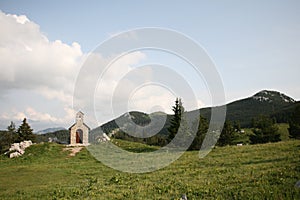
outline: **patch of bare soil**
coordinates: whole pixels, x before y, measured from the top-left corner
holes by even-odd
[[[83,147],[67,147],[62,150],[66,151],[70,151],[69,157],[70,156],[74,156],[79,152],[81,151]]]

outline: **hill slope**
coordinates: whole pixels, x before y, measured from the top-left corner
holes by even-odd
[[[65,128],[61,127],[56,127],[54,128],[49,128],[41,130],[36,132],[35,134],[42,134],[51,133],[62,130],[67,130]]]
[[[179,199],[183,193],[190,199],[298,199],[300,192],[299,188],[294,187],[296,181],[300,180],[300,140],[260,145],[242,146],[243,147],[232,146],[213,149],[205,158],[199,160],[199,151],[186,152],[183,156],[167,167],[150,173],[134,174],[120,172],[105,166],[93,158],[85,148],[73,157],[69,157],[69,152],[63,150],[63,145],[46,143],[34,145],[28,148],[24,156],[14,159],[0,157],[0,182],[0,199],[137,199]],[[119,146],[129,149],[137,149],[140,153],[149,150],[145,145],[120,141],[117,141]],[[144,151],[140,148],[146,148]]]
[[[242,127],[250,127],[252,118],[256,117],[260,115],[264,115],[271,116],[278,112],[282,111],[286,107],[294,105],[296,102],[295,100],[281,93],[275,91],[271,91],[263,90],[248,98],[237,101],[227,104],[227,119],[233,121],[240,121]],[[279,121],[282,122],[287,122],[285,121]]]
[[[53,132],[49,132],[42,134],[36,135],[37,139],[37,142],[48,142],[50,137],[51,139],[52,137],[52,141],[58,142],[64,144],[68,144],[70,140],[70,135],[69,130],[64,129],[62,130],[58,130]]]
[[[291,112],[295,107],[295,106],[300,104],[299,102],[297,102],[292,98],[280,92],[274,91],[263,90],[250,97],[236,101],[227,104],[227,112],[226,119],[232,121],[239,121],[242,127],[250,127],[252,119],[260,115],[265,115],[270,116],[276,118],[278,123],[286,123],[289,117]],[[126,121],[126,118],[132,118],[134,122],[140,125],[146,124],[150,122],[148,114],[134,111],[128,114],[124,114],[117,119],[120,121]],[[98,132],[102,129],[104,132],[109,133],[120,127],[115,123],[115,119],[111,121],[106,123],[97,128],[92,131],[94,133]],[[211,107],[199,109],[201,115],[210,120]],[[158,133],[162,135],[167,135],[167,128],[172,115],[167,115],[166,123],[162,130]],[[126,127],[126,124],[121,125]],[[125,120],[119,120],[123,118]]]

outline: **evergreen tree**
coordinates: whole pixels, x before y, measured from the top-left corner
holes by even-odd
[[[233,141],[234,137],[234,135],[235,131],[233,126],[230,121],[225,121],[223,129],[217,143],[220,146],[231,145]]]
[[[24,120],[23,120],[21,125],[20,126],[17,131],[18,137],[18,142],[20,142],[26,140],[31,140],[33,142],[35,142],[36,138],[36,137],[33,133],[33,128],[32,130],[30,126],[27,122],[25,117]]]
[[[274,142],[280,141],[280,133],[278,132],[278,128],[275,123],[275,121],[268,117],[264,116],[260,116],[257,118],[253,119],[253,127],[252,132],[253,130],[253,135],[250,135],[250,142],[253,144],[261,143]]]
[[[8,127],[7,126],[8,132],[12,133],[16,133],[16,127],[14,122],[12,120],[11,123]]]
[[[179,136],[177,140],[176,140],[174,144],[178,147],[184,148],[188,148],[191,144],[192,140],[194,139],[193,135],[191,131],[191,128],[188,122],[189,122],[187,116],[186,117],[186,112],[183,112],[181,116],[180,126],[179,127],[178,132]],[[182,106],[182,110],[184,110],[183,108]]]
[[[7,131],[0,131],[0,153],[4,153],[4,152],[8,151],[11,145],[11,144],[15,142],[17,138],[16,134],[16,130],[15,125],[12,121],[11,124],[7,127]]]
[[[289,121],[289,127],[288,131],[289,129],[290,138],[299,139],[300,139],[300,106],[297,106],[291,116],[291,119]]]
[[[7,128],[8,132],[8,133],[10,136],[10,141],[8,142],[12,143],[16,141],[17,139],[16,127],[14,122],[12,120],[10,124]]]
[[[196,136],[191,145],[189,149],[190,150],[198,150],[200,149],[206,134],[208,130],[209,125],[207,119],[203,117],[200,115],[199,123],[198,128],[198,132],[197,130]]]
[[[9,149],[12,142],[11,141],[11,135],[7,132],[9,131],[0,131],[0,152],[1,154],[6,152]]]
[[[178,130],[180,126],[181,118],[183,111],[184,113],[184,107],[183,109],[182,103],[180,98],[176,98],[175,105],[174,104],[172,111],[173,109],[174,114],[171,120],[170,121],[170,127],[168,129],[169,134],[168,137],[167,141],[170,142],[175,136],[178,131]]]

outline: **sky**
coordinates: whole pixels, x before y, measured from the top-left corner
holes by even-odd
[[[20,1],[0,0],[0,129],[6,129],[11,120],[18,124],[26,117],[35,131],[51,127],[68,127],[73,124],[76,111],[81,110],[85,113],[86,123],[93,128],[122,114],[126,110],[137,110],[146,112],[163,111],[171,114],[171,107],[178,94],[164,85],[130,85],[125,80],[127,75],[131,73],[137,77],[152,73],[153,68],[142,66],[158,64],[158,71],[166,66],[181,75],[195,93],[196,104],[182,97],[186,111],[213,105],[205,78],[197,77],[187,62],[167,52],[145,49],[132,52],[116,61],[92,88],[94,93],[95,102],[93,106],[87,102],[74,106],[74,92],[77,78],[89,57],[98,56],[99,62],[105,62],[107,57],[93,53],[103,42],[119,33],[145,27],[155,27],[174,31],[186,35],[202,47],[214,63],[224,86],[225,103],[250,96],[261,90],[267,89],[279,91],[295,99],[300,101],[299,79],[300,69],[300,2],[296,0],[236,1],[232,0],[216,1],[82,1],[36,1],[26,0]],[[122,96],[126,86],[135,90],[128,97]],[[85,79],[89,80],[95,76],[100,77],[100,74],[87,73]],[[126,102],[126,109],[118,109],[120,102]],[[162,77],[170,81],[173,77],[171,73]],[[88,116],[92,111],[96,112],[96,120]],[[111,101],[113,95],[119,101]],[[152,80],[160,77],[152,75]],[[85,90],[91,88],[87,83]]]

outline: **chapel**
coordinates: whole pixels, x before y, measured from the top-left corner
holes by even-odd
[[[85,145],[85,146],[89,144],[89,133],[90,129],[84,122],[84,115],[80,110],[76,115],[76,119],[74,124],[69,128],[70,134],[70,145]]]

